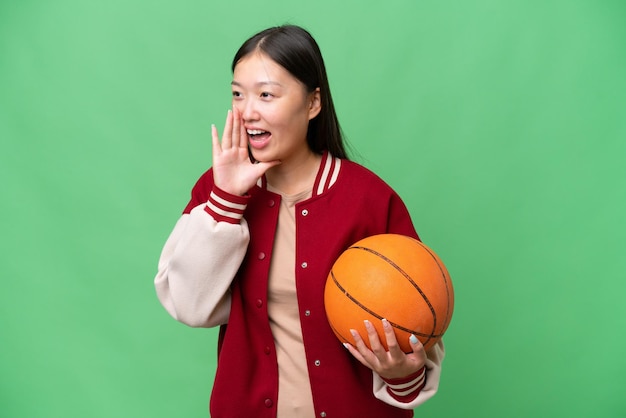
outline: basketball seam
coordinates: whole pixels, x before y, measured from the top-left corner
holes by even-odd
[[[388,263],[393,267],[410,282],[413,286],[420,294],[431,312],[433,320],[433,328],[432,326],[433,333],[437,328],[437,314],[434,308],[426,295],[419,286],[405,271],[392,260],[384,255],[370,248],[358,246],[354,246],[349,249],[360,249],[375,255],[382,259]],[[431,331],[430,335],[422,335],[429,338],[422,344],[426,345],[434,335]]]
[[[330,275],[334,283],[339,290],[350,300],[360,308],[371,315],[380,320],[384,319],[383,317],[370,309],[362,303],[347,291],[339,282],[335,276],[333,271],[331,271]],[[438,338],[442,336],[431,332],[430,334],[423,333],[412,330],[393,322],[386,318],[389,322],[392,327],[411,334],[418,336],[427,338],[427,340],[423,343],[424,345],[433,338]],[[436,329],[433,327],[433,331]],[[353,248],[358,248],[356,247],[350,247]]]
[[[440,264],[437,260],[437,258],[433,252],[431,251],[429,247],[418,241],[417,242],[423,249],[429,253],[437,265],[440,271],[444,281],[445,285],[447,299],[446,310],[446,315],[445,319],[444,324],[448,323],[450,316],[450,295],[448,283],[449,282],[449,278],[445,270]]]

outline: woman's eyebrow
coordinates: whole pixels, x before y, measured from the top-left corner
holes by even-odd
[[[271,85],[281,87],[283,86],[278,82],[274,81],[262,81],[254,84],[255,87],[263,86],[267,85]],[[242,87],[242,84],[238,82],[233,80],[231,83],[232,86]]]

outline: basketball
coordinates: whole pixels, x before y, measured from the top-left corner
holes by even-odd
[[[335,262],[328,276],[324,291],[325,309],[330,326],[340,341],[355,344],[349,329],[357,330],[366,344],[370,346],[363,320],[369,320],[376,329],[382,344],[388,349],[381,322],[383,318],[387,319],[393,328],[400,347],[406,353],[412,352],[408,337],[413,334],[419,339],[427,350],[440,340],[450,323],[454,306],[454,296],[452,283],[446,268],[434,251],[419,241],[410,237],[394,234],[381,234],[362,239],[345,250]]]

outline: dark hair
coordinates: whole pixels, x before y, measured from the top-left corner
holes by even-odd
[[[289,25],[283,25],[266,29],[254,35],[244,42],[235,55],[232,64],[232,72],[241,59],[258,50],[265,54],[305,85],[309,92],[313,92],[319,86],[321,99],[321,109],[319,114],[309,122],[307,133],[307,142],[311,150],[321,154],[325,149],[334,156],[340,158],[349,158],[344,146],[342,132],[336,114],[330,90],[324,63],[319,46],[309,32],[299,26]]]

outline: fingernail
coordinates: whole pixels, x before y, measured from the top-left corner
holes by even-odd
[[[372,325],[369,320],[364,320],[364,324],[367,329],[369,329],[373,326]]]
[[[359,333],[355,330],[354,329],[350,329],[350,332],[353,337],[356,337],[358,334]]]
[[[418,342],[418,340],[416,336],[415,335],[411,335],[410,338],[410,343],[415,344],[419,343]]]
[[[389,328],[390,324],[389,324],[388,320],[387,320],[383,318],[382,321],[383,327],[385,328]]]
[[[347,343],[343,343],[343,345],[347,350],[349,348],[349,344]]]

